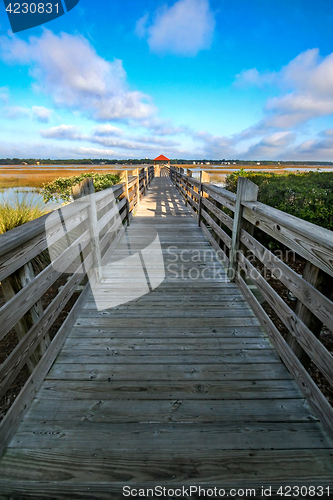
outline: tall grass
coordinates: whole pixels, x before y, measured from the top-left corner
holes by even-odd
[[[42,188],[44,184],[51,182],[60,177],[69,177],[83,173],[112,173],[116,174],[121,171],[114,168],[103,168],[99,167],[91,168],[78,167],[70,169],[62,168],[51,168],[47,169],[35,168],[24,168],[16,169],[0,168],[0,188],[8,188],[25,187]]]
[[[3,200],[0,204],[0,234],[6,232],[43,215],[49,211],[44,209],[35,195],[29,193],[25,193],[19,197],[18,193],[12,198]]]

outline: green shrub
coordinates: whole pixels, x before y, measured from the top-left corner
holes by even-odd
[[[65,201],[71,201],[72,187],[88,177],[92,177],[94,182],[95,191],[97,192],[112,186],[120,182],[121,180],[119,175],[115,174],[84,173],[82,174],[64,178],[61,177],[49,183],[44,185],[41,191],[42,196],[45,203],[52,200],[58,201],[61,199]]]
[[[5,200],[0,203],[0,233],[4,233],[21,225],[37,218],[47,213],[47,210],[41,207],[35,196],[29,193],[25,193],[21,198],[18,194],[11,200]]]
[[[237,189],[237,181],[239,176],[245,177],[259,186],[258,200],[263,203],[328,229],[333,230],[333,172],[322,172],[316,171],[280,174],[254,171],[249,172],[242,169],[227,176],[226,183],[226,188],[235,193]]]

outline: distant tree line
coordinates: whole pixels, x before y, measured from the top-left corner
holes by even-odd
[[[136,164],[152,164],[154,159],[129,159],[125,160],[96,158],[92,159],[54,159],[18,158],[6,158],[4,159],[0,159],[0,165],[66,165],[92,165],[101,164],[110,165],[123,164],[127,165]],[[248,166],[260,164],[261,165],[294,165],[298,166],[305,165],[311,166],[316,165],[333,165],[333,162],[313,161],[284,161],[260,160],[260,162],[252,160],[222,159],[217,160],[207,159],[196,160],[182,159],[173,159],[169,162],[173,165],[182,164],[184,165],[203,164],[217,165],[226,164],[242,166],[246,165]]]

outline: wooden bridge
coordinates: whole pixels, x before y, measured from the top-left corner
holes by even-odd
[[[90,201],[83,197],[56,212],[62,221],[48,224],[46,216],[0,236],[0,277],[6,302],[1,309],[1,339],[14,330],[19,341],[0,367],[1,397],[5,397],[25,365],[31,373],[0,425],[0,499],[31,498],[73,499],[122,498],[123,487],[150,488],[160,485],[170,490],[180,487],[255,489],[259,499],[262,487],[303,486],[307,492],[333,493],[333,410],[305,368],[310,358],[331,384],[333,380],[332,356],[317,338],[323,324],[333,330],[333,307],[328,290],[333,274],[333,233],[256,202],[257,187],[245,179],[240,179],[237,195],[186,175],[177,168],[163,169],[156,174],[152,167],[126,177],[123,183],[92,196]],[[253,227],[260,229],[308,260],[302,278],[254,238]],[[275,274],[298,301],[293,312],[251,262],[250,253]],[[71,234],[69,244],[38,272],[33,262]],[[287,343],[262,306],[263,299],[274,309],[291,334]],[[147,241],[142,226],[158,235],[157,253],[148,259],[142,258]],[[65,272],[68,278],[45,308],[41,299]],[[68,301],[79,296],[55,333],[51,327]],[[141,260],[127,267],[120,264],[135,255],[135,247]],[[163,256],[164,266],[160,266],[158,251]],[[142,275],[147,283],[142,295]],[[101,264],[105,272],[98,276]]]

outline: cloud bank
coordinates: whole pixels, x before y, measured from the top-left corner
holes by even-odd
[[[32,75],[35,79],[38,90],[44,92],[52,97],[56,106],[80,110],[95,120],[100,121],[133,119],[138,120],[146,118],[154,114],[156,110],[151,98],[138,91],[130,90],[126,80],[126,73],[120,60],[116,59],[111,62],[100,57],[85,37],[79,35],[75,36],[65,33],[57,35],[45,29],[41,37],[30,37],[28,42],[22,40],[15,36],[9,37],[3,35],[0,39],[1,57],[10,64],[30,65]]]

